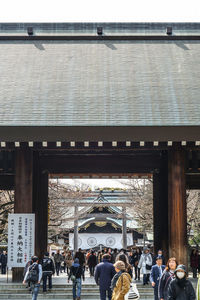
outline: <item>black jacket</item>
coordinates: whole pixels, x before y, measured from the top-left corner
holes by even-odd
[[[97,264],[97,259],[96,255],[92,254],[91,254],[88,259],[88,266],[91,267],[95,267]]]
[[[159,283],[158,294],[159,292],[159,299],[161,298],[162,300],[162,298],[166,300],[167,300],[168,292],[169,285],[172,280],[173,280],[175,276],[173,273],[169,273],[171,272],[164,270],[166,271],[164,271]]]
[[[55,272],[54,264],[52,259],[47,256],[44,256],[43,260],[42,258],[42,264],[41,262],[42,266],[42,269],[43,273],[46,272],[50,273],[50,272],[54,274]]]
[[[0,261],[3,266],[6,266],[7,264],[7,253],[6,255],[2,253],[0,256]]]
[[[170,282],[167,300],[195,300],[196,298],[194,289],[191,282],[187,279],[179,280],[176,278]]]
[[[82,267],[85,263],[85,256],[83,252],[77,251],[79,252],[76,252],[74,259],[77,258],[79,259],[79,263]]]
[[[80,278],[82,277],[84,281],[84,271],[82,266],[78,264],[73,264],[75,265],[72,265],[70,269],[70,273],[68,279],[70,279],[73,274],[76,278]]]

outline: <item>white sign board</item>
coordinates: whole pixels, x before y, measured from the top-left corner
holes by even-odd
[[[9,214],[8,219],[8,267],[24,267],[34,254],[35,242],[35,214]]]
[[[102,245],[105,247],[115,248],[119,249],[123,248],[122,234],[118,233],[104,233],[106,234],[98,233],[82,233],[78,234],[78,247],[82,248],[83,249],[87,249]],[[74,245],[73,246],[74,241],[74,237],[73,233],[69,233],[69,245],[70,249],[73,249]],[[127,246],[133,245],[133,242],[132,233],[127,233]]]

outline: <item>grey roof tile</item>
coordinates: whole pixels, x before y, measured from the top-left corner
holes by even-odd
[[[80,125],[87,126],[110,126],[117,125],[125,126],[200,125],[200,41],[190,41],[185,40],[181,41],[0,41],[0,126],[13,125],[36,125],[75,126]]]

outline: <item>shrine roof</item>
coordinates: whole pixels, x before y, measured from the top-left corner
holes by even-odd
[[[18,126],[18,131],[23,127],[46,127],[50,126],[67,128],[66,136],[70,134],[70,127],[110,127],[114,126],[127,127],[196,126],[200,126],[200,54],[200,23],[78,23],[48,24],[2,23],[0,27],[0,59],[1,69],[0,92],[0,125],[4,131],[6,127]],[[32,26],[35,34],[30,38],[26,36],[27,26]],[[103,27],[103,38],[95,36],[98,25]],[[172,36],[166,36],[166,26],[171,26],[173,31]],[[62,35],[68,39],[59,39]],[[2,138],[6,137],[5,132]]]

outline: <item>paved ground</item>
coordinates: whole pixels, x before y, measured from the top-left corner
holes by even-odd
[[[55,275],[53,277],[53,283],[55,284],[59,284],[63,285],[64,284],[68,284],[67,278],[68,279],[67,273],[60,273],[60,275],[59,276]],[[0,285],[8,282],[9,283],[13,282],[12,281],[12,273],[9,269],[8,275],[4,275],[0,274]],[[95,281],[93,277],[90,277],[89,273],[90,272],[86,271],[85,276],[85,284],[95,284]],[[191,274],[190,272],[189,277],[192,278],[192,273]],[[69,284],[71,285],[71,281]],[[140,282],[142,282],[141,280]],[[141,277],[142,279],[142,276]]]
[[[53,277],[53,283],[56,284],[68,284],[67,280],[68,278],[67,274],[65,273],[61,273],[59,276],[55,275]],[[9,276],[0,274],[0,284],[9,283],[13,282],[12,281],[12,274],[10,270],[8,273],[8,275]],[[89,274],[86,270],[86,274],[85,282],[83,283],[88,284],[95,284],[94,278],[89,276]],[[70,282],[69,284],[71,284]]]

